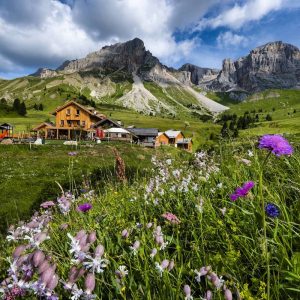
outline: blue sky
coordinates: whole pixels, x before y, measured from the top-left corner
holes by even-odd
[[[0,78],[14,78],[32,73],[39,67],[55,68],[67,59],[74,59],[83,57],[90,52],[98,50],[105,45],[121,42],[137,37],[141,38],[144,42],[146,47],[166,65],[176,67],[188,62],[204,67],[221,68],[223,58],[230,58],[234,59],[246,55],[252,49],[268,42],[281,40],[299,47],[300,17],[300,1],[296,0],[205,0],[84,0],[46,0],[42,1],[30,0],[21,1],[17,0],[0,0]]]

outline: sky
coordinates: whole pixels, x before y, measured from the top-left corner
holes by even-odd
[[[89,53],[98,50],[104,46],[126,41],[137,37],[143,40],[147,49],[160,59],[162,63],[176,68],[185,63],[191,63],[202,67],[221,68],[223,59],[228,58],[235,59],[248,54],[250,50],[265,43],[279,40],[300,47],[300,0],[139,0],[0,0],[0,78],[10,79],[30,74],[40,67],[57,68],[63,61],[84,57]]]

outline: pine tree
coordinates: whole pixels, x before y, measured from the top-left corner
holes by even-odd
[[[20,103],[21,104],[19,99],[17,98],[16,98],[13,103],[13,110],[17,112],[19,112],[20,107]]]
[[[270,114],[267,114],[266,117],[266,121],[272,121],[272,118]]]
[[[36,103],[35,103],[33,107],[35,110],[38,110],[38,107]]]
[[[39,104],[38,109],[38,110],[43,111],[44,107],[43,109],[43,104]]]
[[[23,101],[20,105],[18,113],[20,114],[18,115],[25,116],[27,113],[26,106],[24,102]]]
[[[222,137],[226,138],[227,137],[229,136],[228,127],[227,122],[224,122],[222,129],[221,128],[221,133]]]

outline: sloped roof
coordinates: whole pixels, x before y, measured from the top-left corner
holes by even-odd
[[[182,136],[184,134],[180,131],[171,130],[167,130],[166,132],[165,130],[165,134],[170,138],[176,138],[181,132]]]
[[[108,118],[105,118],[97,122],[92,126],[95,128],[96,128],[102,125],[103,125],[108,122],[114,125],[114,127],[118,127],[121,128],[122,126],[117,122]]]
[[[156,137],[158,134],[158,129],[156,128],[128,128],[126,129],[135,135],[138,136],[151,136]]]
[[[94,110],[94,112],[89,109],[90,108],[85,107],[82,105],[73,100],[69,101],[63,105],[56,108],[55,112],[51,113],[54,115],[58,114],[56,113],[58,112],[72,104],[76,105],[77,106],[92,116],[93,116],[100,119],[106,118],[106,116],[105,115],[98,112],[99,111]]]
[[[49,122],[44,122],[40,124],[36,127],[32,129],[32,131],[36,131],[45,126],[46,127],[55,127],[53,123]]]
[[[0,125],[2,128],[7,128],[5,129],[12,128],[13,128],[13,125],[9,123],[4,123]]]

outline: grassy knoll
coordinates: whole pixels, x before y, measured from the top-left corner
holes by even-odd
[[[68,189],[70,185],[70,158],[67,153],[70,151],[77,151],[78,155],[72,160],[72,175],[78,185],[82,184],[82,175],[90,176],[103,182],[114,173],[114,156],[112,151],[113,143],[108,144],[94,145],[91,147],[88,145],[82,145],[75,149],[61,144],[40,146],[32,146],[31,150],[28,145],[4,145],[0,146],[0,200],[1,204],[0,211],[0,225],[2,228],[19,218],[27,218],[31,212],[33,208],[43,201],[55,198],[59,190],[55,181],[59,182],[64,188]],[[133,176],[144,171],[149,165],[150,156],[156,151],[142,147],[117,144],[116,146],[119,150],[125,161],[127,166],[128,175]],[[165,151],[171,151],[175,150],[168,147]]]

